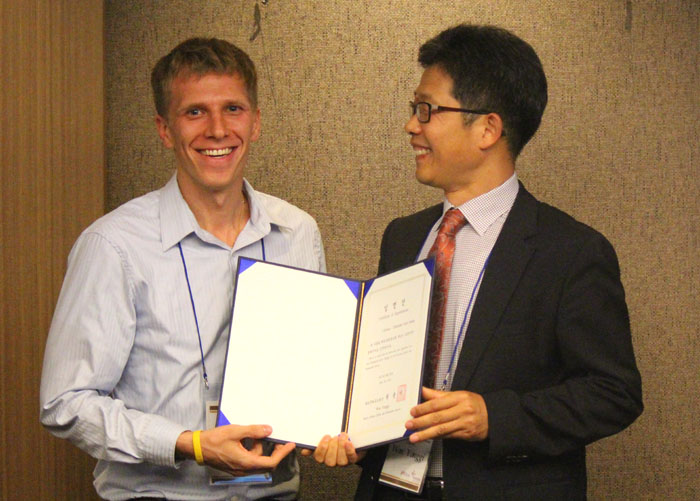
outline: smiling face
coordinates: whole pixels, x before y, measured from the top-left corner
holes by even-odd
[[[444,190],[447,195],[463,189],[473,181],[483,156],[479,146],[480,130],[473,123],[466,126],[462,112],[433,112],[429,123],[420,123],[414,114],[406,124],[405,129],[411,136],[410,142],[416,155],[416,177],[421,183]],[[425,101],[435,105],[462,108],[462,104],[452,95],[453,79],[438,66],[432,66],[425,69],[414,97],[415,102]]]
[[[251,104],[243,79],[236,74],[232,75],[209,74],[201,75],[186,74],[177,76],[172,82],[167,117],[157,116],[156,121],[159,135],[165,146],[174,150],[177,164],[177,177],[181,192],[188,202],[192,197],[199,199],[225,192],[233,194],[241,193],[244,171],[251,143],[258,139],[260,132],[260,111]]]

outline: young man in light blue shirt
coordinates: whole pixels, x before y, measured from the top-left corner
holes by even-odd
[[[237,257],[244,256],[325,272],[325,257],[317,223],[305,212],[275,197],[255,191],[243,177],[250,146],[261,134],[255,66],[245,52],[225,41],[214,39],[190,39],[177,46],[157,63],[152,74],[157,130],[164,145],[175,152],[176,173],[163,188],[131,201],[96,221],[81,234],[69,256],[68,269],[48,337],[41,386],[41,421],[54,435],[67,439],[99,460],[94,473],[97,493],[105,499],[161,498],[214,500],[233,499],[295,499],[299,481],[293,444],[266,446],[260,441],[272,431],[265,425],[229,425],[205,431],[208,406],[218,400],[226,352]],[[254,472],[271,472],[272,482],[211,486],[206,464],[239,476]]]

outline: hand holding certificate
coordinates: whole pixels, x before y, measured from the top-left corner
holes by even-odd
[[[423,361],[432,283],[432,261],[425,261],[368,281],[356,281],[240,257],[237,275],[228,351],[217,424],[267,422],[274,429],[269,439],[282,442],[294,442],[303,447],[314,448],[326,434],[346,433],[357,449],[402,439],[406,433],[405,422],[411,418],[410,409],[419,402]]]
[[[342,433],[334,438],[329,435],[325,435],[315,450],[305,449],[301,449],[302,456],[312,456],[319,463],[332,467],[338,466],[341,467],[356,463],[359,460],[365,455],[365,451],[357,451],[346,433]]]

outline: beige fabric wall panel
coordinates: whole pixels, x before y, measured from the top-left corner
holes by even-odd
[[[391,219],[442,199],[439,192],[419,185],[414,178],[413,156],[403,127],[421,71],[415,60],[419,44],[449,25],[464,22],[497,24],[513,30],[533,45],[542,59],[550,83],[550,100],[540,131],[518,160],[518,175],[538,197],[562,208],[607,235],[618,251],[628,296],[636,350],[644,381],[646,412],[628,431],[589,447],[590,499],[691,499],[700,497],[700,434],[697,430],[700,359],[698,297],[698,229],[700,210],[698,201],[699,65],[700,2],[696,0],[538,0],[477,2],[465,1],[284,1],[280,0],[152,1],[106,1],[107,201],[109,209],[163,184],[173,172],[172,154],[160,145],[154,126],[148,74],[155,61],[179,41],[194,35],[225,37],[248,51],[259,67],[263,133],[253,152],[247,175],[256,188],[287,199],[311,213],[320,224],[331,272],[364,279],[375,274],[381,232]],[[304,499],[348,497],[357,469],[329,473],[305,463]]]

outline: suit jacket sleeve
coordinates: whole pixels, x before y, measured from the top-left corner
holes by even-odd
[[[528,382],[505,385],[483,393],[489,416],[489,460],[497,460],[511,456],[547,455],[554,456],[565,453],[617,432],[630,424],[642,410],[641,381],[635,362],[631,343],[629,321],[617,259],[612,246],[598,233],[590,233],[559,279],[553,283],[556,294],[540,296],[553,304],[533,308],[524,324],[536,335],[532,337],[517,328],[507,327],[518,322],[518,313],[505,315],[500,334],[512,337],[508,350],[518,353],[526,365],[503,369],[507,371],[515,370]],[[513,298],[514,306],[519,304],[517,294]]]

